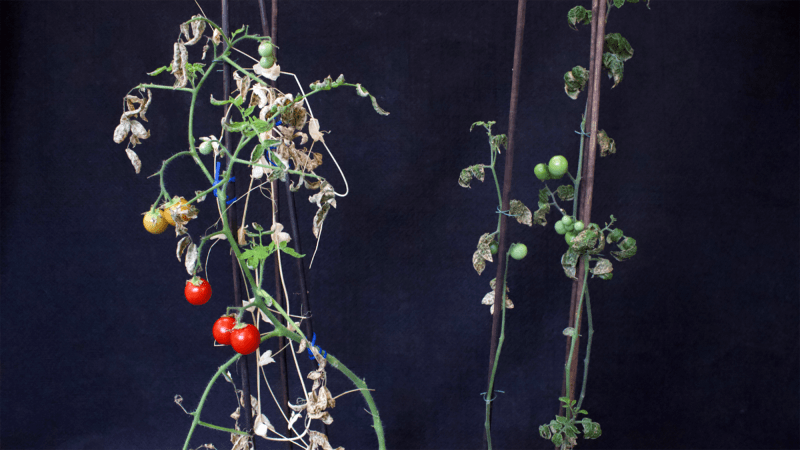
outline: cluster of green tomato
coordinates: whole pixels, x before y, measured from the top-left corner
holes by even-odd
[[[568,160],[563,156],[557,155],[552,157],[547,165],[543,163],[537,164],[534,169],[535,176],[540,180],[543,181],[550,179],[560,179],[568,170]]]
[[[258,52],[261,57],[259,63],[262,68],[267,69],[273,66],[275,62],[274,51],[274,45],[270,42],[265,40],[261,42],[258,48]]]
[[[572,239],[579,233],[584,230],[585,226],[583,222],[575,220],[573,217],[564,215],[561,220],[555,222],[555,230],[560,235],[564,235],[567,243],[572,245]]]

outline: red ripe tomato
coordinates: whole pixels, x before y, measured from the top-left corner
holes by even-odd
[[[214,338],[219,344],[226,345],[231,345],[231,332],[236,323],[235,318],[230,316],[222,316],[214,323],[212,331]]]
[[[190,280],[186,282],[185,289],[185,296],[188,302],[194,305],[201,305],[207,303],[213,293],[209,283],[202,278],[198,278],[198,284],[196,285]]]
[[[249,354],[254,352],[259,347],[260,341],[260,335],[258,330],[254,325],[248,324],[241,328],[234,328],[230,334],[230,342],[233,349],[240,354]]]

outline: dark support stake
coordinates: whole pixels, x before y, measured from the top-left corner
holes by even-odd
[[[592,13],[590,56],[590,77],[587,98],[586,120],[588,124],[589,142],[584,148],[583,166],[581,172],[580,192],[576,193],[580,198],[578,210],[574,212],[582,222],[588,225],[591,221],[591,211],[593,196],[593,186],[595,169],[600,92],[600,84],[604,38],[605,34],[606,2],[602,0],[593,0]],[[580,348],[580,320],[575,324],[576,309],[578,305],[585,276],[584,260],[582,257],[576,271],[578,279],[573,281],[569,322],[569,326],[574,328],[578,334],[576,338],[576,348]],[[568,360],[571,340],[568,336],[566,340],[565,365],[570,363],[570,391],[566,393],[566,372],[562,382],[562,396],[574,399],[574,395],[578,365],[578,351],[574,354],[572,362]],[[560,407],[559,415],[564,415],[564,408]]]
[[[516,119],[519,91],[523,40],[524,36],[526,5],[526,0],[519,0],[518,5],[511,91],[508,131],[507,135],[508,141],[504,171],[502,195],[502,210],[509,211],[511,185],[512,181]],[[499,338],[501,315],[503,310],[501,303],[503,298],[504,280],[507,246],[506,238],[507,216],[501,213],[500,217],[499,246],[497,256],[498,267],[496,276],[495,295],[495,305],[493,316],[488,377],[489,381],[486,398],[491,399],[495,398],[492,383],[492,371],[496,356]],[[486,433],[484,433],[484,448],[488,447],[488,443]],[[490,423],[492,409],[490,404],[488,410],[488,419]]]
[[[253,429],[252,418],[252,412],[250,398],[249,369],[249,363],[253,358],[249,355],[245,355],[239,359],[237,364],[241,375],[241,380],[244,404],[244,430],[249,431]],[[238,261],[235,255],[231,252],[232,264],[233,286],[234,302],[236,306],[242,306],[241,289],[241,284]],[[223,66],[223,94],[221,98],[227,98],[231,90],[231,67],[226,62]],[[222,25],[223,31],[227,36],[230,32],[229,5],[229,0],[222,0]],[[236,203],[232,203],[227,211],[229,223],[232,230],[238,230],[237,220],[237,210]],[[229,132],[225,131],[223,137],[224,146],[229,149],[233,148],[232,146]],[[236,196],[236,185],[234,182],[232,198]]]

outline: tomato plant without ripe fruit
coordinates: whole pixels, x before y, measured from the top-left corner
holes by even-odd
[[[185,296],[187,300],[190,303],[194,305],[202,305],[208,302],[212,294],[212,290],[210,285],[204,278],[197,278],[198,284],[196,285],[190,280],[186,282],[185,291]]]
[[[231,341],[231,332],[236,324],[235,318],[231,316],[222,316],[213,324],[212,333],[217,343],[224,345],[230,345]]]
[[[555,228],[556,232],[560,235],[564,235],[566,232],[566,230],[562,221],[556,221],[555,224]]]
[[[576,232],[580,232],[584,229],[584,225],[583,222],[579,221],[578,221],[573,224],[574,226],[574,231]]]
[[[498,253],[499,247],[498,243],[495,241],[493,241],[490,245],[490,251],[492,255],[496,255]]]
[[[148,211],[144,216],[143,220],[143,224],[146,230],[152,234],[159,234],[163,232],[167,229],[167,222],[160,214],[156,212]]]
[[[235,351],[241,354],[249,354],[254,352],[258,347],[260,343],[260,335],[258,330],[255,326],[248,324],[240,328],[234,328],[230,334],[230,344]]]

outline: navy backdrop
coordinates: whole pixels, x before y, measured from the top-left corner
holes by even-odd
[[[604,429],[600,439],[579,444],[586,448],[800,448],[798,382],[798,191],[798,2],[654,2],[612,10],[606,31],[625,35],[635,52],[618,87],[603,79],[599,124],[617,141],[618,154],[598,160],[593,218],[600,223],[613,213],[622,229],[638,240],[639,252],[630,262],[616,263],[613,281],[591,281],[595,333],[585,406]],[[231,357],[231,349],[211,346],[210,326],[232,301],[230,259],[222,244],[212,249],[207,274],[215,289],[210,303],[194,308],[182,298],[187,273],[175,257],[173,233],[151,236],[142,229],[141,215],[158,196],[157,180],[147,178],[167,156],[184,149],[189,95],[157,90],[148,115],[152,137],[136,148],[144,164],[136,176],[121,146],[111,142],[126,92],[136,84],[153,80],[145,74],[170,62],[179,24],[199,12],[193,1],[108,1],[2,2],[2,138],[2,187],[0,446],[7,449],[156,449],[181,447],[191,421],[171,399],[179,393],[193,409],[215,368]],[[497,120],[496,133],[507,129],[516,2],[298,2],[280,2],[278,38],[281,68],[296,73],[304,86],[329,74],[364,84],[391,115],[383,118],[349,88],[313,96],[312,107],[349,182],[350,192],[329,215],[308,281],[318,345],[336,355],[373,388],[390,449],[467,449],[481,446],[490,328],[488,308],[480,304],[495,268],[478,277],[470,263],[478,238],[496,225],[496,196],[490,180],[466,190],[456,184],[461,168],[489,160],[484,132],[468,132],[475,120]],[[512,300],[496,387],[503,391],[494,404],[494,441],[496,449],[553,448],[536,431],[557,412],[571,284],[558,264],[566,243],[551,230],[511,223],[509,240],[527,243],[530,256],[510,267]],[[528,3],[512,197],[534,207],[540,184],[532,175],[534,165],[562,153],[575,165],[585,94],[574,102],[564,94],[562,76],[575,65],[588,66],[589,27],[570,31],[565,16],[574,3],[534,1]],[[352,393],[338,400],[329,429],[332,445],[353,449],[375,448],[375,439],[362,397]],[[168,171],[169,191],[186,195],[208,184],[188,159]],[[225,382],[213,388],[203,420],[228,426],[235,402]],[[204,101],[210,93],[222,98],[220,78],[202,93],[196,128],[203,135],[219,132],[219,111]],[[315,211],[305,190],[296,193],[304,253],[312,253],[311,219]],[[255,1],[233,1],[231,24],[260,29]],[[202,428],[191,443],[227,447],[227,434]],[[207,201],[189,228],[196,241],[213,220]],[[344,185],[328,157],[320,170],[341,192]],[[351,388],[347,379],[331,370],[329,386],[335,394]],[[200,2],[208,17],[219,22],[219,3]],[[261,206],[247,220],[268,223],[268,212]],[[291,77],[280,77],[279,89],[298,91]],[[287,274],[290,292],[298,291],[291,269]],[[302,396],[295,377],[290,398]],[[274,409],[265,408],[273,423],[279,422]],[[313,364],[300,354],[303,371]]]

